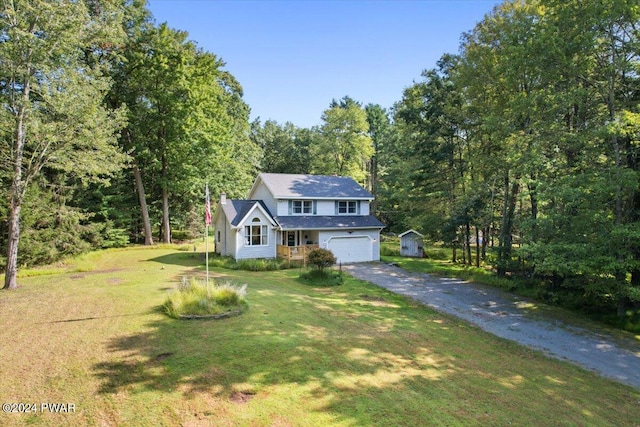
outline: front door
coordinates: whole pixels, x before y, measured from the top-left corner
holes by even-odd
[[[287,246],[296,246],[296,232],[294,231],[288,231],[287,234]]]

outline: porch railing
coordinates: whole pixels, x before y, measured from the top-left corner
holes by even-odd
[[[306,265],[307,256],[309,252],[315,249],[319,248],[319,245],[307,245],[295,246],[277,245],[277,257],[287,260],[289,263],[293,260],[301,260]]]

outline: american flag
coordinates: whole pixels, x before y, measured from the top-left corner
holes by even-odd
[[[205,215],[205,223],[207,226],[211,224],[211,215],[210,196],[208,186],[208,185],[206,187],[206,194]]]

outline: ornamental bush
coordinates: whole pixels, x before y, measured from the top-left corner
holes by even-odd
[[[182,318],[192,316],[199,316],[203,317],[228,313],[235,313],[239,314],[245,311],[248,306],[245,299],[246,291],[246,285],[238,286],[228,282],[219,283],[211,279],[212,284],[208,285],[205,280],[193,278],[189,280],[184,277],[183,282],[178,285],[178,289],[169,294],[163,306],[164,310],[169,317]]]
[[[334,255],[330,250],[319,248],[309,251],[308,259],[308,263],[315,268],[320,271],[322,271],[326,268],[330,267],[336,264],[336,259]]]

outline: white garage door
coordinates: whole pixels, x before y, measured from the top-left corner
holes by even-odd
[[[372,260],[372,247],[371,240],[367,237],[353,236],[355,237],[334,237],[329,240],[328,245],[328,249],[331,250],[336,257],[338,262],[344,263],[355,262],[363,262]]]

